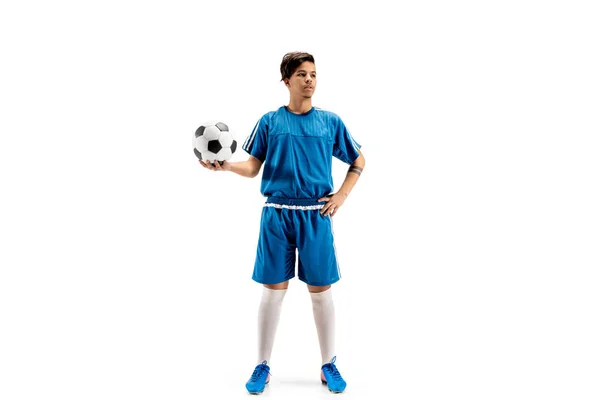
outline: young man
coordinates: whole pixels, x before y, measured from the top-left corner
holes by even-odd
[[[296,252],[298,253],[298,278],[306,283],[311,297],[322,359],[321,380],[333,392],[343,392],[347,385],[335,365],[334,308],[330,286],[340,279],[333,238],[331,217],[336,214],[355,185],[365,165],[365,159],[342,121],[336,114],[313,107],[312,99],[317,83],[317,74],[313,55],[301,52],[294,52],[284,55],[280,68],[282,80],[290,92],[289,104],[262,116],[242,146],[249,155],[248,161],[212,163],[199,161],[205,168],[215,171],[230,171],[245,177],[256,177],[263,165],[261,192],[267,199],[262,211],[257,253],[252,279],[264,286],[258,316],[258,364],[246,385],[247,390],[254,394],[262,392],[269,380],[270,367],[269,362],[284,296],[290,279],[295,276]],[[351,166],[339,190],[333,193],[332,166],[333,156]]]

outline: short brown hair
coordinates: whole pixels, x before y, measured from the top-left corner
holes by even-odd
[[[290,78],[299,65],[306,61],[312,62],[313,64],[315,63],[314,58],[311,54],[304,52],[290,52],[285,54],[282,60],[280,67],[281,76],[282,76],[281,80],[284,80],[286,78]]]

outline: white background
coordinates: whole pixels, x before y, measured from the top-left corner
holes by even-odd
[[[0,203],[0,399],[247,399],[244,385],[256,362],[256,315],[262,287],[251,280],[261,206],[260,180],[202,170],[191,150],[192,133],[204,120],[221,119],[242,142],[262,114],[287,103],[288,92],[279,80],[280,57],[292,50],[310,51],[315,57],[320,81],[312,104],[338,113],[361,144],[367,163],[364,174],[334,221],[343,279],[333,287],[337,313],[337,363],[349,386],[343,397],[357,399],[598,399],[600,395],[599,189],[600,27],[592,1],[419,1],[397,3],[372,0],[365,2],[319,1],[204,1],[3,2],[0,8]],[[308,293],[302,283],[294,279],[286,297],[272,360],[272,384],[262,396],[287,399],[326,398],[331,396],[318,382],[320,357]],[[337,161],[333,180],[339,186],[347,168]],[[233,159],[247,158],[240,150]]]

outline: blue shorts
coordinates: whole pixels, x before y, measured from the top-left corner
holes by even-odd
[[[309,199],[289,199],[274,197],[269,197],[264,206],[262,212],[256,259],[252,279],[263,284],[274,284],[283,282],[295,277],[296,251],[298,255],[298,278],[309,285],[318,286],[326,286],[336,282],[341,278],[335,250],[331,216],[321,216],[320,210],[325,203]]]

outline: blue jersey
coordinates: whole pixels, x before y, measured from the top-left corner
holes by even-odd
[[[340,117],[333,113],[313,107],[305,114],[294,114],[283,105],[278,110],[269,112],[262,116],[242,146],[246,152],[263,162],[263,170],[261,186],[261,193],[267,197],[273,196],[294,199],[317,199],[333,192],[332,165],[332,156],[350,165],[359,155],[358,150],[360,146],[352,137]]]

